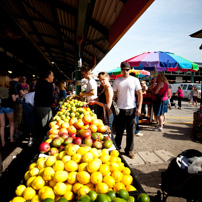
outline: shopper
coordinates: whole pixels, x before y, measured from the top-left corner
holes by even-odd
[[[32,135],[35,141],[38,143],[43,139],[48,126],[48,124],[52,117],[52,112],[51,107],[55,100],[54,98],[53,91],[53,87],[52,83],[54,78],[54,75],[52,71],[48,70],[47,69],[44,73],[43,79],[37,82],[36,89],[35,87],[34,112],[34,122],[33,135]]]
[[[35,90],[35,89],[37,82],[36,78],[34,78],[33,77],[32,82],[30,86],[30,92],[34,92]]]
[[[91,105],[97,104],[106,110],[106,117],[104,117],[103,109],[102,110],[102,119],[107,126],[109,124],[111,131],[111,137],[113,140],[113,131],[112,126],[114,118],[113,114],[110,108],[111,108],[112,101],[113,95],[113,90],[109,82],[110,77],[109,76],[107,72],[100,72],[98,75],[99,80],[101,84],[103,87],[103,89],[99,96],[95,99],[89,102],[88,104]]]
[[[188,105],[192,105],[193,103],[193,97],[194,87],[193,85],[190,93],[188,96],[190,95],[190,100]]]
[[[97,98],[97,85],[96,81],[92,78],[91,73],[91,69],[88,67],[84,67],[81,72],[84,78],[88,80],[86,91],[82,92],[80,92],[79,96],[86,96],[86,99],[88,103],[89,101],[94,99]],[[93,105],[91,107],[90,105],[92,112],[93,110],[96,115],[97,113],[97,105]]]
[[[27,82],[26,84],[26,76],[21,76],[20,81],[20,83],[22,87],[23,91],[27,91],[29,94],[30,90],[30,86]]]
[[[142,92],[140,83],[138,79],[134,77],[129,75],[130,66],[128,62],[124,62],[122,63],[121,64],[121,71],[123,76],[118,78],[115,80],[113,85],[114,95],[114,97],[118,91],[118,97],[117,104],[120,110],[119,114],[116,118],[115,126],[116,132],[116,136],[115,141],[118,148],[121,149],[121,144],[125,125],[126,123],[126,132],[127,134],[125,152],[128,157],[133,158],[135,157],[133,152],[134,146],[134,136],[136,128],[136,115],[140,115],[141,113],[142,101]],[[136,108],[135,97],[135,91],[137,92],[138,98],[138,104],[139,102],[138,108]]]
[[[9,122],[10,128],[10,142],[14,142],[14,114],[13,105],[16,100],[15,92],[13,88],[9,83],[9,76],[5,75],[0,75],[0,115],[0,131],[1,141],[2,147],[4,147],[6,143],[5,140],[5,133],[4,135],[5,127],[5,113],[7,117]]]
[[[197,107],[197,100],[199,96],[199,93],[197,88],[195,87],[194,86],[193,97],[193,104],[192,105],[193,107],[195,102],[196,104]]]
[[[183,91],[181,87],[182,86],[179,86],[177,92],[176,93],[178,97],[178,109],[181,109],[181,102],[184,96],[183,95]]]
[[[164,74],[160,73],[157,77],[157,84],[153,90],[152,89],[153,98],[152,96],[153,101],[153,105],[154,111],[158,124],[155,128],[154,130],[157,131],[163,131],[163,125],[165,122],[165,113],[167,113],[168,109],[168,84],[169,84]],[[157,98],[160,97],[160,99]]]
[[[66,88],[65,81],[63,80],[61,80],[58,87],[59,87],[60,95],[59,93],[59,98],[63,99],[66,98],[67,94],[66,93]]]

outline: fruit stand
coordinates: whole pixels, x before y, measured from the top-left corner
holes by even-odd
[[[145,193],[142,187],[136,178],[135,175],[119,152],[114,143],[106,132],[107,128],[100,119],[97,119],[96,115],[87,107],[82,107],[86,104],[84,102],[76,99],[70,99],[64,101],[60,109],[50,122],[46,137],[39,147],[40,154],[33,159],[25,174],[22,183],[17,186],[15,192],[16,196],[10,201],[13,202],[29,201],[34,202],[51,202],[55,201],[60,202],[74,201],[83,202],[88,202],[92,201],[99,202],[122,202],[127,201],[131,202],[136,199],[141,202],[141,197],[147,198],[147,201],[151,201]]]

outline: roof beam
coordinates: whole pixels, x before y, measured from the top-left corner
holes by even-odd
[[[138,19],[153,2],[155,0],[142,0],[140,1],[128,0],[118,16],[115,21],[111,27],[109,31],[109,49],[111,49],[120,39],[128,30]],[[127,16],[126,14],[127,12]]]
[[[107,36],[108,38],[109,34],[109,30],[103,26],[98,22],[93,19],[90,19],[90,22],[89,22],[91,26],[97,30],[98,31],[105,36]]]

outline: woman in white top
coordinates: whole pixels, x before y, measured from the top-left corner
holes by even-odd
[[[193,107],[195,102],[197,107],[197,101],[199,94],[199,93],[196,87],[194,87],[193,96],[193,103],[192,105]]]

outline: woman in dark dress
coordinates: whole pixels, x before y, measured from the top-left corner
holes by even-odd
[[[113,121],[114,119],[113,114],[110,108],[111,108],[112,101],[113,95],[113,90],[110,84],[109,80],[110,78],[107,72],[100,72],[98,75],[99,80],[101,84],[103,87],[103,89],[99,96],[94,100],[91,101],[87,104],[91,105],[96,104],[102,107],[105,107],[106,111],[106,119],[104,119],[104,113],[102,114],[102,118],[105,124],[108,124],[108,120],[109,121],[109,125],[111,130],[111,137],[113,140],[113,132],[112,127]]]

